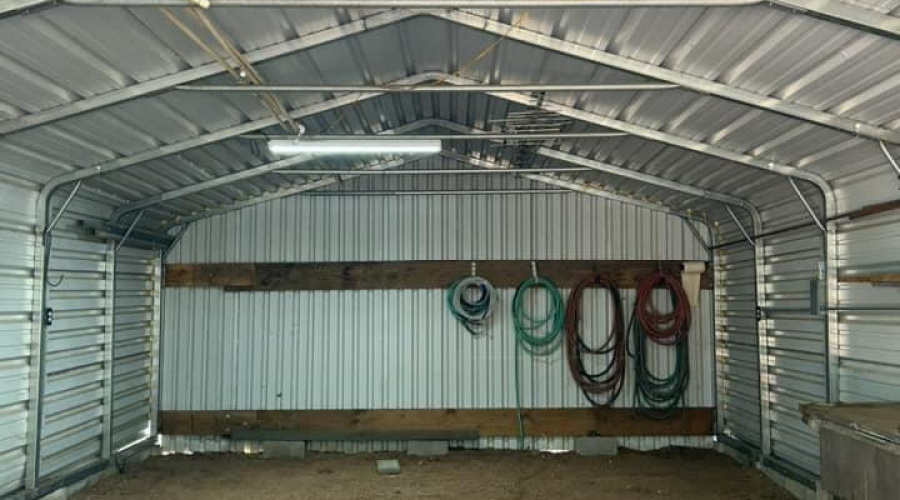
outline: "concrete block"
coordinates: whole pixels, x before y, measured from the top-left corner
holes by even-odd
[[[383,460],[376,460],[376,468],[377,472],[381,475],[395,475],[400,474],[401,471],[399,461],[395,459],[387,459]]]
[[[306,452],[306,441],[263,441],[261,444],[263,455],[268,458],[296,458],[300,459],[305,458]]]
[[[424,457],[442,456],[448,454],[449,446],[447,441],[409,441],[408,444],[407,451],[408,455]]]
[[[590,437],[575,437],[575,451],[578,455],[587,456],[613,456],[617,455],[618,443],[617,438],[611,437]]]

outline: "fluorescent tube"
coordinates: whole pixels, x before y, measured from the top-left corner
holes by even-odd
[[[290,156],[306,154],[321,155],[356,155],[379,154],[437,154],[442,150],[441,140],[400,140],[389,139],[361,140],[350,139],[322,140],[305,140],[301,139],[292,140],[269,140],[268,146],[271,153],[278,156]]]

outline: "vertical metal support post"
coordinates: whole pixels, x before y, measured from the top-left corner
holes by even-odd
[[[115,319],[116,311],[115,305],[116,287],[116,267],[118,247],[114,242],[110,241],[107,245],[106,264],[105,309],[103,363],[103,417],[102,440],[102,458],[109,459],[112,455],[114,444],[113,434],[114,428],[114,413],[115,409],[114,400],[115,395],[114,380],[114,365],[115,359],[114,348],[116,323]]]
[[[768,319],[763,312],[767,304],[766,281],[765,239],[758,239],[753,247],[754,256],[756,308],[757,314],[757,322],[758,354],[760,425],[761,449],[763,458],[772,454],[771,418],[768,347]],[[753,218],[755,234],[763,234],[763,224],[760,216],[756,213]]]
[[[712,404],[716,411],[716,419],[714,431],[714,435],[721,435],[725,427],[724,414],[720,405],[722,398],[720,398],[719,375],[720,366],[718,362],[717,349],[719,340],[717,322],[718,309],[717,297],[718,283],[720,275],[716,266],[715,252],[709,247],[716,242],[715,236],[709,223],[705,223],[709,237],[709,244],[705,246],[708,257],[708,271],[713,274],[712,287],[710,294],[710,305],[709,316],[711,331],[710,365],[713,369],[714,382],[712,395],[713,399]],[[701,242],[705,242],[700,232],[689,220],[685,219],[686,223],[696,231],[694,234]],[[702,303],[702,289],[701,291],[701,305]]]
[[[44,311],[45,307],[44,283],[46,279],[45,260],[48,256],[48,251],[45,247],[44,231],[39,227],[35,234],[34,251],[34,267],[32,291],[33,295],[33,316],[32,321],[29,381],[29,390],[28,421],[26,435],[26,449],[25,486],[28,491],[36,492],[39,484],[40,468],[40,453],[41,433],[43,426],[43,419],[41,410],[45,373],[45,354],[46,336]]]
[[[152,304],[153,310],[153,322],[151,343],[150,412],[150,436],[156,436],[159,430],[158,419],[160,407],[161,359],[161,347],[164,316],[163,305],[164,254],[162,250],[157,250],[153,262],[154,267]]]
[[[827,403],[840,403],[840,390],[839,359],[840,345],[839,322],[840,318],[839,305],[838,265],[839,259],[837,232],[837,226],[835,222],[828,222],[825,234],[825,250],[826,270],[825,274],[826,290],[826,303],[828,308],[827,319],[827,345],[826,349],[827,357]]]

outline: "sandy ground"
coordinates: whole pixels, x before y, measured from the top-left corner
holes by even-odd
[[[652,453],[622,452],[615,458],[600,458],[518,452],[484,451],[456,451],[437,459],[421,459],[395,454],[350,455],[328,454],[309,454],[306,459],[265,459],[258,456],[224,455],[204,455],[153,457],[144,462],[129,466],[124,474],[107,477],[74,498],[78,500],[148,499],[232,500],[261,499],[464,499],[512,499],[561,498],[603,500],[672,499],[787,500],[793,498],[750,467],[740,465],[729,458],[711,451],[671,449]],[[379,476],[375,470],[375,458],[399,458],[403,472],[396,476]]]

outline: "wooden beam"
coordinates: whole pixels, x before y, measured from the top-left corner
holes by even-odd
[[[839,281],[843,283],[862,283],[888,285],[900,285],[900,273],[885,273],[881,274],[861,275],[856,275],[840,276]]]
[[[351,434],[387,432],[401,435],[406,432],[413,436],[423,432],[474,432],[483,437],[511,437],[517,435],[515,409],[427,409],[423,410],[270,410],[246,411],[160,411],[160,433],[170,435],[206,435],[227,436],[237,431],[296,431]],[[679,435],[700,436],[713,434],[714,411],[710,408],[690,408],[682,410],[672,420],[660,420],[645,418],[626,408],[580,408],[576,409],[523,409],[526,433],[531,436],[672,436]]]
[[[865,206],[861,208],[845,214],[841,214],[833,218],[834,219],[848,218],[850,221],[882,214],[900,209],[900,200],[892,200],[884,202]]]
[[[415,289],[440,289],[471,272],[472,261],[399,261],[395,262],[276,263],[234,264],[180,264],[168,265],[166,271],[166,287],[220,287],[228,291],[340,290]],[[611,278],[619,288],[635,288],[639,279],[661,268],[677,275],[681,272],[682,261],[617,260],[613,261],[558,260],[538,262],[539,274],[549,278],[562,288],[572,287],[587,275],[602,274]],[[488,279],[498,288],[514,288],[531,276],[531,261],[476,261],[478,274]],[[712,285],[711,273],[707,271],[703,275],[701,284],[704,289],[710,289]]]

